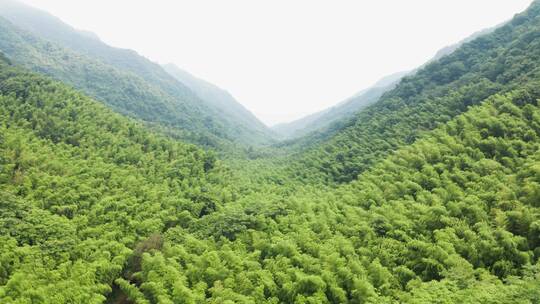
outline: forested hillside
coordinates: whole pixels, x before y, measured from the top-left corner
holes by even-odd
[[[457,43],[447,46],[441,49],[425,64],[413,70],[394,73],[381,79],[371,87],[362,91],[332,107],[291,122],[276,125],[271,128],[286,140],[278,145],[283,146],[312,146],[334,135],[341,130],[348,124],[350,119],[362,109],[378,101],[384,93],[396,87],[400,80],[407,75],[412,76],[419,70],[425,66],[442,58],[452,53],[464,44],[484,35],[491,33],[504,24],[478,31]]]
[[[339,129],[339,126],[332,126],[332,124],[338,125],[346,121],[356,113],[362,109],[375,102],[380,98],[382,94],[394,88],[401,78],[405,76],[409,72],[399,72],[385,77],[369,88],[361,91],[353,96],[330,108],[310,115],[292,122],[279,124],[271,128],[285,139],[293,139],[305,136],[316,131],[322,133],[328,132],[327,128],[333,129]]]
[[[153,94],[157,108],[169,95],[138,75],[36,37],[0,18],[0,45],[9,55],[0,54],[0,304],[88,304],[317,303],[506,304],[540,304],[540,0],[536,0],[528,10],[494,32],[471,41],[401,81],[396,88],[382,95],[380,101],[363,109],[324,144],[309,143],[311,151],[290,155],[287,146],[251,150],[262,155],[259,159],[218,159],[215,153],[177,139],[179,134],[162,132],[170,124],[121,111],[113,101],[123,102],[133,97],[131,110],[137,112],[144,94]],[[119,76],[126,84],[88,97],[71,82],[81,75],[95,75],[83,85],[103,85]],[[102,72],[77,74],[78,69]]]
[[[0,299],[2,303],[104,303],[262,303],[452,303],[510,303],[536,303],[540,298],[539,232],[540,211],[537,203],[540,184],[536,170],[540,155],[540,115],[538,82],[504,95],[497,95],[434,131],[410,147],[405,147],[361,176],[358,181],[331,191],[302,186],[284,196],[270,196],[236,190],[234,179],[213,157],[197,149],[149,134],[139,125],[108,111],[99,104],[55,82],[2,64],[0,68],[1,116],[1,174],[2,190]]]
[[[270,139],[274,137],[273,133],[250,112],[239,103],[234,98],[231,94],[216,86],[192,75],[173,64],[165,64],[162,68],[179,81],[187,86],[200,98],[210,104],[224,114],[231,117],[236,121],[242,122],[246,126],[250,127],[253,134],[258,134],[257,136],[253,136],[252,140],[256,143],[269,143]]]
[[[355,177],[399,147],[412,143],[424,133],[431,130],[496,92],[507,91],[537,78],[540,73],[540,5],[536,0],[527,11],[517,16],[511,21],[493,32],[466,43],[451,54],[429,64],[410,77],[405,77],[396,88],[384,94],[378,102],[360,112],[341,131],[321,145],[312,146],[310,142],[304,143],[311,149],[295,162],[291,171],[303,179],[319,180],[340,183],[352,181]]]
[[[167,73],[157,64],[152,62],[132,51],[110,47],[88,33],[75,30],[49,14],[12,0],[0,0],[0,15],[6,19],[0,19],[0,49],[14,61],[41,73],[45,73],[69,84],[110,105],[118,112],[142,119],[151,123],[172,128],[172,132],[183,138],[201,145],[221,149],[233,142],[248,144],[261,144],[270,141],[269,132],[260,122],[256,129],[248,119],[238,119],[238,115],[233,115],[219,107],[212,101],[208,102],[198,97],[194,92]]]
[[[220,213],[215,213],[190,230],[194,235],[186,235],[186,229],[172,229],[167,232],[163,249],[144,256],[138,290],[133,287],[133,298],[151,303],[162,301],[199,303],[209,296],[211,303],[322,303],[535,303],[540,300],[539,228],[540,212],[537,199],[539,181],[536,170],[540,155],[540,116],[538,84],[530,88],[492,97],[479,107],[441,127],[412,146],[402,149],[360,177],[358,181],[334,191],[321,191],[311,187],[299,189],[289,197],[279,197],[252,195],[228,206]],[[174,285],[169,282],[179,279],[185,285]]]
[[[229,174],[216,163],[215,156],[203,152],[195,147],[168,140],[144,130],[142,126],[111,112],[96,102],[53,81],[9,67],[3,61],[0,65],[0,170],[1,194],[0,205],[0,303],[19,303],[31,299],[36,303],[102,303],[114,279],[120,276],[127,263],[135,263],[132,249],[153,234],[182,222],[211,213],[232,197],[234,191],[223,183]]]

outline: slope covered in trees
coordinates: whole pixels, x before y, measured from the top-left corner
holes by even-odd
[[[270,141],[268,130],[261,124],[254,128],[253,117],[246,119],[238,119],[238,115],[233,115],[210,102],[200,98],[186,86],[171,76],[158,65],[132,51],[110,47],[88,33],[75,30],[49,14],[12,0],[0,0],[0,16],[5,17],[0,22],[0,50],[14,61],[41,73],[44,73],[69,84],[110,105],[118,112],[142,119],[149,122],[172,128],[180,137],[205,146],[221,148],[232,142],[247,144],[259,144]]]
[[[452,53],[464,44],[484,35],[491,33],[504,24],[479,31],[456,43],[440,49],[427,63],[411,71],[398,72],[387,76],[381,79],[371,87],[361,91],[344,101],[330,108],[291,122],[276,125],[271,128],[285,139],[295,139],[280,144],[280,146],[289,146],[293,144],[297,146],[312,146],[334,135],[339,132],[350,122],[347,121],[355,116],[362,109],[378,101],[381,96],[386,92],[396,87],[400,80],[407,75],[411,76],[427,65],[440,59]]]
[[[193,146],[181,144],[150,133],[140,125],[108,110],[96,102],[48,79],[10,67],[3,60],[0,66],[0,198],[0,303],[22,303],[31,299],[35,303],[102,303],[114,279],[120,276],[136,244],[152,234],[190,219],[212,213],[231,197],[232,193],[222,181],[229,175],[217,164],[214,156],[203,152]]]
[[[536,0],[529,9],[493,32],[466,43],[449,55],[429,64],[410,77],[405,77],[395,89],[384,94],[378,102],[360,112],[342,130],[322,144],[314,146],[308,142],[303,144],[310,149],[296,161],[291,170],[301,178],[329,182],[349,182],[372,165],[399,147],[413,142],[425,132],[431,130],[496,92],[509,90],[538,77],[540,59],[540,3]]]
[[[324,130],[334,123],[335,124],[345,121],[359,111],[369,105],[377,101],[383,93],[392,89],[408,72],[401,72],[387,76],[379,81],[371,87],[358,93],[344,101],[328,109],[310,115],[295,121],[276,125],[271,129],[286,139],[296,138],[304,136],[316,131]]]
[[[210,104],[221,112],[231,117],[236,121],[241,122],[250,128],[254,134],[258,134],[258,136],[252,136],[253,143],[269,143],[271,138],[274,137],[273,133],[249,111],[234,99],[232,95],[226,91],[208,82],[198,78],[183,70],[171,63],[163,65],[163,69],[179,81],[187,86],[201,99]]]
[[[110,112],[101,105],[56,82],[0,64],[1,128],[0,149],[2,193],[0,227],[0,299],[2,303],[103,303],[107,300],[131,303],[462,303],[536,303],[540,298],[540,241],[539,176],[537,168],[540,161],[540,114],[538,82],[503,95],[495,95],[411,145],[401,149],[360,176],[357,181],[330,191],[307,185],[278,196],[249,191],[249,185],[238,186],[234,177],[209,155],[194,147],[154,136],[135,123]]]
[[[293,166],[302,179],[291,180],[290,172],[262,162],[245,160],[242,170],[229,170],[214,154],[157,134],[142,123],[113,112],[102,104],[56,81],[21,68],[0,52],[0,303],[376,303],[512,303],[535,304],[540,302],[540,77],[538,70],[540,1],[535,1],[530,9],[499,30],[464,45],[453,54],[433,63],[383,96],[381,102],[362,111],[348,129]],[[359,168],[349,175],[349,168]]]
[[[215,213],[194,228],[172,229],[167,232],[163,249],[144,255],[138,291],[134,298],[152,303],[159,301],[198,303],[209,297],[211,303],[535,303],[540,299],[539,229],[538,180],[536,168],[540,159],[540,113],[538,83],[531,87],[504,95],[491,96],[482,106],[474,108],[441,127],[412,146],[401,149],[350,184],[333,191],[323,191],[310,187],[299,189],[289,197],[251,196],[231,204],[220,213]],[[177,280],[183,283],[178,285],[169,283]]]

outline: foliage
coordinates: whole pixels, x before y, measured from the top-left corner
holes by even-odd
[[[455,116],[468,110],[470,106],[478,104],[494,93],[514,89],[540,76],[540,4],[536,0],[527,11],[518,15],[510,22],[491,33],[470,41],[449,55],[431,63],[413,75],[403,79],[396,88],[384,94],[378,102],[359,112],[353,120],[337,126],[342,131],[326,130],[331,134],[338,133],[327,140],[325,134],[312,134],[308,140],[302,140],[300,149],[308,149],[307,153],[301,153],[291,167],[290,174],[304,180],[340,183],[345,183],[353,180],[361,173],[400,147],[412,143],[426,133],[445,123]]]
[[[537,83],[504,95],[495,95],[412,145],[402,149],[359,177],[357,181],[333,190],[294,183],[291,190],[276,191],[275,184],[238,187],[245,179],[232,176],[214,158],[193,147],[155,136],[133,122],[112,113],[90,99],[45,78],[3,64],[0,75],[2,133],[0,154],[2,191],[0,294],[3,304],[30,300],[39,303],[99,303],[123,300],[140,303],[320,303],[464,302],[513,300],[534,304],[539,295],[529,290],[540,283],[538,258],[540,254],[538,187],[540,152],[540,112]]]
[[[0,54],[0,280],[0,303],[423,303],[536,303],[540,302],[540,82],[536,73],[537,35],[534,30],[540,11],[539,1],[492,36],[476,40],[401,83],[378,104],[364,111],[372,116],[364,135],[348,142],[368,149],[362,138],[374,141],[370,151],[349,158],[347,148],[337,145],[320,147],[327,153],[318,164],[329,162],[328,170],[345,176],[339,185],[318,176],[296,179],[271,159],[243,160],[226,167],[214,154],[158,134],[139,122],[114,113],[98,102],[62,84],[12,65]],[[496,60],[492,78],[481,80],[468,73],[484,73],[489,60]],[[408,85],[422,82],[423,92],[410,99],[403,97]],[[300,176],[313,169],[307,157],[295,164]],[[467,58],[480,62],[455,65],[454,58]],[[331,162],[333,152],[344,154]],[[346,138],[353,132],[347,129],[340,136]],[[477,44],[487,50],[478,55]],[[441,74],[439,67],[452,72]],[[276,161],[297,160],[293,157]]]
[[[252,122],[238,120],[235,116],[200,98],[187,87],[169,75],[158,65],[132,52],[113,48],[95,39],[76,32],[65,24],[46,22],[50,17],[45,13],[28,12],[31,8],[19,8],[22,4],[14,4],[7,1],[0,4],[0,16],[6,15],[11,21],[21,23],[22,29],[4,18],[0,17],[0,49],[13,61],[37,72],[49,75],[70,85],[105,103],[119,113],[143,120],[163,132],[172,133],[177,137],[210,148],[235,152],[234,143],[253,144],[260,144],[269,140],[269,133],[261,131],[261,126],[254,127]],[[43,34],[39,36],[25,30],[25,25]],[[66,34],[66,30],[70,34],[59,40],[58,33]]]
[[[92,303],[100,303],[113,281],[121,275],[129,260],[148,249],[138,249],[137,243],[178,223],[191,220],[219,209],[229,199],[221,193],[231,191],[224,182],[229,173],[221,167],[214,157],[190,145],[181,144],[148,132],[141,125],[113,113],[94,101],[50,80],[2,64],[0,72],[0,181],[2,185],[0,229],[2,237],[1,288],[2,303],[10,303],[16,299],[31,298],[44,303]],[[81,286],[77,290],[70,286]]]

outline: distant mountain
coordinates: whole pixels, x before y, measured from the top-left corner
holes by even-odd
[[[220,111],[249,127],[255,132],[259,133],[262,138],[268,138],[273,136],[271,131],[248,110],[243,106],[228,92],[220,88],[215,85],[194,76],[188,72],[171,63],[162,66],[165,71],[192,90],[198,97]]]
[[[345,120],[351,117],[357,112],[363,108],[377,101],[383,93],[393,88],[399,81],[402,77],[410,72],[400,72],[385,77],[380,80],[370,88],[361,91],[349,98],[328,109],[318,112],[292,122],[279,124],[271,128],[285,139],[291,139],[303,136],[318,130],[322,130],[341,120]]]
[[[369,105],[377,101],[386,92],[394,88],[404,76],[411,75],[426,65],[452,53],[462,45],[481,36],[492,32],[504,24],[505,23],[479,31],[456,43],[445,47],[439,50],[432,59],[420,67],[410,71],[404,71],[395,73],[387,76],[381,79],[372,86],[357,93],[332,107],[291,122],[279,124],[272,127],[273,131],[280,135],[282,139],[292,139],[302,137],[314,132],[320,133],[312,135],[316,137],[326,137],[332,134],[331,130],[335,131],[342,126],[347,124],[347,120],[359,111]]]
[[[475,39],[481,36],[492,33],[494,31],[498,28],[504,25],[507,22],[505,22],[498,25],[481,30],[476,32],[464,39],[458,42],[445,47],[439,50],[431,60],[426,63],[427,64],[428,64],[452,53],[456,50],[462,45]]]
[[[228,115],[232,111],[223,111],[222,107],[216,107],[216,102],[201,99],[188,87],[170,75],[159,65],[139,55],[135,51],[111,47],[102,42],[95,34],[77,30],[48,13],[11,0],[0,0],[0,48],[10,59],[35,71],[46,74],[65,82],[106,103],[119,112],[138,118],[168,130],[175,135],[200,145],[212,147],[234,146],[238,143],[253,145],[270,141],[262,123],[254,124],[252,115],[244,119],[239,119],[240,111],[232,116]]]
[[[484,100],[490,96],[520,87],[540,77],[540,1],[535,1],[528,10],[498,28],[474,36],[458,46],[449,48],[439,58],[428,63],[411,75],[403,78],[395,88],[383,94],[379,100],[358,113],[354,117],[325,137],[312,135],[295,141],[294,145],[301,146],[301,160],[290,161],[292,174],[302,178],[317,179],[328,182],[346,183],[351,181],[374,164],[400,147],[414,142],[424,134],[436,128]]]

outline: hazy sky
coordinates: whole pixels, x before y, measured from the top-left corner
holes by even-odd
[[[156,0],[149,1],[131,0],[99,0],[85,1],[63,0],[23,0],[31,5],[45,9],[75,27],[95,32],[103,41],[114,46],[133,49],[152,60],[162,63],[173,62],[182,68],[227,90],[266,124],[293,120],[335,104],[373,83],[388,74],[417,67],[433,56],[438,49],[461,40],[474,32],[497,24],[510,18],[527,7],[531,0],[373,0],[369,1],[351,0],[226,0],[192,0],[188,1]]]

